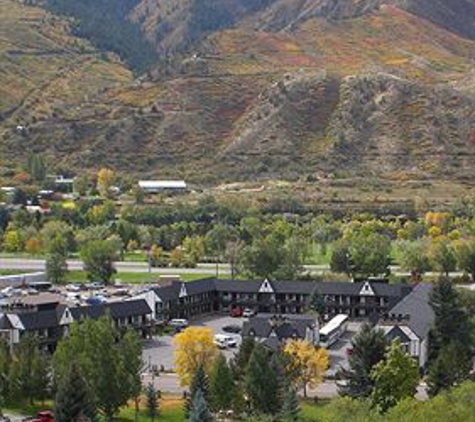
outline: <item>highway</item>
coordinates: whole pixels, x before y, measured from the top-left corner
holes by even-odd
[[[216,264],[202,263],[198,264],[196,268],[150,268],[145,262],[131,261],[119,261],[114,264],[118,272],[127,273],[149,273],[160,275],[173,275],[177,274],[216,275]],[[39,271],[45,271],[45,259],[15,258],[9,257],[7,258],[0,258],[0,270]],[[323,274],[330,271],[329,265],[305,265],[304,268],[314,274]],[[68,269],[72,271],[83,270],[83,263],[79,260],[73,259],[67,261]],[[409,273],[401,270],[399,266],[391,266],[390,268],[393,275],[400,276],[408,276]],[[219,274],[224,274],[228,275],[231,273],[229,264],[224,263],[219,265]],[[454,272],[449,275],[452,277],[460,277],[464,273],[458,272]],[[439,273],[428,272],[424,275],[437,277]]]
[[[133,262],[121,261],[114,263],[118,272],[131,273],[143,273],[150,272],[154,274],[172,275],[175,274],[203,274],[216,275],[216,264],[200,264],[195,268],[151,268],[144,262]],[[43,271],[45,268],[45,259],[4,258],[0,258],[0,270],[19,270],[27,272],[30,271]],[[72,271],[83,270],[83,263],[79,260],[67,260],[68,269]],[[224,274],[230,274],[229,266],[224,264],[219,266],[219,273]]]

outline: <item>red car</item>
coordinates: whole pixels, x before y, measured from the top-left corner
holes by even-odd
[[[230,316],[234,318],[241,317],[243,316],[243,309],[241,307],[237,306],[237,307],[232,308],[230,312]]]
[[[37,413],[36,417],[26,419],[24,422],[54,422],[54,413],[51,411],[41,411]]]

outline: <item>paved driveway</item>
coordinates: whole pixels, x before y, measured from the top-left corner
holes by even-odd
[[[144,345],[143,358],[146,367],[149,368],[154,366],[165,371],[173,371],[174,350],[173,343],[173,336],[168,335],[155,338],[155,339],[146,341]],[[228,316],[218,316],[214,315],[189,321],[191,326],[203,326],[210,327],[214,334],[224,333],[222,328],[227,325],[242,325],[244,319],[240,318],[232,318]],[[237,349],[223,349],[224,355],[229,359],[233,357]],[[227,334],[235,337],[238,341],[238,348],[241,342],[241,336],[234,334]]]
[[[363,323],[357,322],[350,322],[348,325],[348,329],[344,335],[335,343],[329,348],[330,362],[330,368],[327,373],[327,376],[334,376],[340,367],[347,368],[348,366],[348,349],[351,349],[351,342],[354,336],[359,330],[362,324]]]

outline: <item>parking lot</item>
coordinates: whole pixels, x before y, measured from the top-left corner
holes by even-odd
[[[148,368],[153,367],[169,372],[173,370],[174,351],[173,344],[173,336],[167,335],[147,341],[144,346],[143,358],[144,362]],[[356,322],[351,322],[345,335],[330,348],[330,368],[326,376],[333,376],[339,367],[346,367],[348,354],[347,350],[351,347],[351,340],[359,328],[361,324]],[[218,316],[214,315],[189,321],[191,326],[203,326],[210,327],[214,334],[224,333],[223,328],[228,325],[242,325],[245,319],[243,318],[232,318],[228,316]],[[224,354],[228,359],[232,358],[237,349],[223,349]],[[228,335],[236,337],[239,346],[241,342],[241,335],[225,333]]]
[[[172,335],[166,335],[147,341],[144,346],[143,357],[144,363],[149,367],[154,367],[167,371],[173,371],[174,349]],[[228,316],[211,316],[190,320],[190,326],[205,326],[211,328],[214,334],[224,334],[222,328],[228,325],[242,325],[244,318],[232,318]],[[222,351],[228,359],[232,358],[237,348],[235,349],[226,349]],[[237,334],[224,333],[236,338],[239,347],[241,340],[241,336]]]

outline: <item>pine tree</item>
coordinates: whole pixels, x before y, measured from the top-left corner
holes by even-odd
[[[151,418],[152,422],[154,421],[158,414],[158,409],[159,405],[158,400],[158,394],[155,388],[151,382],[147,387],[145,391],[146,395],[146,399],[147,411],[149,417]]]
[[[338,373],[338,379],[345,382],[339,385],[340,394],[352,397],[352,398],[367,397],[370,395],[373,389],[373,382],[371,379],[370,374],[374,366],[380,362],[384,357],[387,344],[383,332],[372,328],[369,324],[365,324],[357,334],[352,341],[352,345],[353,351],[349,358],[349,369],[341,369]]]
[[[211,399],[210,404],[214,411],[228,410],[232,408],[234,396],[235,396],[236,390],[233,376],[224,356],[220,353],[215,362],[210,377],[210,397]]]
[[[309,305],[308,306],[310,310],[316,314],[317,314],[319,320],[321,321],[325,312],[325,302],[323,296],[317,291],[315,291],[311,296],[309,301]]]
[[[441,277],[435,285],[430,298],[430,303],[435,315],[435,319],[430,338],[430,359],[434,361],[437,357],[441,348],[445,345],[455,342],[459,344],[460,349],[470,350],[472,341],[471,337],[469,317],[461,305],[459,295],[449,278],[445,277]]]
[[[95,406],[90,392],[85,382],[76,365],[73,364],[67,376],[60,385],[55,398],[55,407],[54,409],[56,422],[75,422],[81,420],[86,417],[93,422],[96,412]]]
[[[430,360],[428,382],[430,395],[434,395],[459,383],[469,377],[472,366],[472,340],[469,317],[461,304],[459,295],[449,278],[441,277],[435,285],[430,298],[430,303],[435,315],[435,320],[430,336],[429,347],[430,345],[429,356]]]
[[[277,375],[271,366],[269,353],[262,345],[256,344],[250,358],[244,383],[250,406],[252,412],[258,414],[276,415],[280,410],[281,404],[279,397],[279,384]]]
[[[428,389],[429,396],[434,396],[438,394],[442,391],[446,390],[455,385],[457,385],[468,378],[472,367],[472,362],[470,353],[458,343],[452,342],[441,348],[436,359],[431,363],[427,379]]]
[[[187,419],[188,422],[213,422],[214,420],[209,410],[208,405],[203,392],[200,388],[195,393],[192,402],[190,413]]]
[[[298,419],[299,409],[299,403],[297,394],[296,389],[289,385],[284,395],[283,400],[281,414],[283,420],[288,421],[295,421]]]
[[[193,405],[193,401],[196,393],[199,389],[201,391],[206,401],[209,399],[209,393],[210,389],[208,377],[202,365],[199,365],[193,375],[190,385],[189,396],[185,403],[185,416],[187,419],[190,414]]]
[[[242,379],[245,375],[249,360],[256,344],[254,338],[250,337],[245,337],[242,342],[237,353],[232,361],[231,366],[234,376],[238,379]]]

